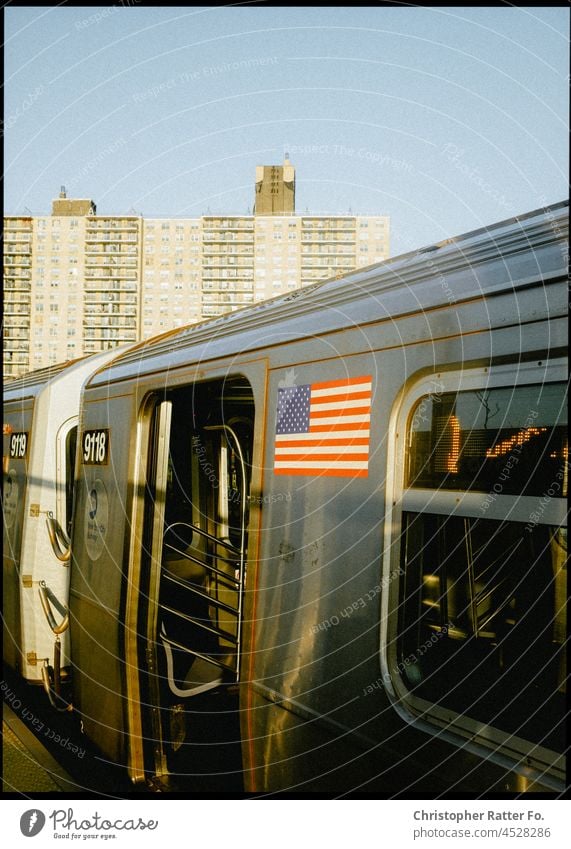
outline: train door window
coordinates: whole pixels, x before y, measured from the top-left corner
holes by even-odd
[[[520,367],[516,373],[509,369],[437,376],[414,387],[399,419],[407,438],[395,458],[401,477],[394,500],[399,505],[392,522],[393,574],[399,575],[397,598],[393,597],[385,659],[396,694],[413,714],[462,731],[464,736],[487,737],[497,746],[502,738],[521,751],[564,752],[566,595],[566,511],[568,456],[565,411],[566,383],[558,381],[561,368]]]
[[[68,536],[71,534],[71,528],[75,479],[75,466],[78,428],[76,423],[65,423],[58,433],[56,450],[57,458],[57,518],[62,528],[64,528]]]
[[[158,408],[169,407],[162,426],[168,433],[156,434],[157,439],[165,438],[164,505],[153,520],[154,534],[162,536],[159,547],[154,540],[154,549],[161,560],[158,593],[159,601],[156,628],[159,662],[163,664],[161,701],[190,697],[238,680],[241,637],[242,594],[245,576],[248,523],[248,502],[253,444],[254,404],[250,385],[243,377],[230,380],[195,385],[170,392]]]

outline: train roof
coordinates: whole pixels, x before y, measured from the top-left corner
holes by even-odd
[[[11,380],[7,380],[4,384],[3,394],[5,399],[14,396],[28,395],[28,396],[36,394],[51,380],[77,363],[81,362],[87,358],[83,357],[32,371]]]
[[[316,334],[316,312],[320,311],[318,333],[329,332],[433,308],[508,289],[512,290],[540,280],[544,282],[563,277],[567,270],[567,253],[553,248],[568,240],[568,202],[564,201],[454,237],[352,272],[340,278],[329,279],[211,320],[170,331],[134,346],[94,374],[89,385],[140,377],[147,372],[166,371],[186,362],[202,362],[293,341]]]
[[[117,349],[91,354],[32,371],[21,376],[5,382],[3,389],[4,402],[36,396],[48,386],[53,384],[57,380],[71,378],[75,381],[85,379],[97,368],[102,366],[111,359],[118,355],[118,351],[126,350],[127,346],[122,346],[121,349]]]

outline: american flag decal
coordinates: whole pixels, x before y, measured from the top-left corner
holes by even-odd
[[[359,477],[367,477],[368,473],[372,380],[371,376],[367,376],[282,388],[278,389],[278,397],[274,467],[275,474]]]

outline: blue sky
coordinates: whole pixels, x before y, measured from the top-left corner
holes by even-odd
[[[245,213],[252,206],[255,165],[281,162],[287,150],[297,174],[296,211],[390,215],[393,255],[563,199],[567,195],[568,8],[550,8],[278,7],[143,7],[125,0],[122,7],[13,7],[5,10],[5,213],[47,214],[63,183],[69,196],[94,198],[100,214],[136,211],[145,215],[195,217],[208,212]]]

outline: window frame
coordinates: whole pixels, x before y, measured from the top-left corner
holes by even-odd
[[[398,665],[398,612],[401,599],[401,542],[404,513],[424,513],[527,522],[542,496],[497,495],[490,505],[488,492],[469,492],[458,490],[407,488],[405,484],[407,448],[414,410],[419,399],[445,393],[545,383],[567,382],[567,362],[562,358],[558,359],[461,370],[431,371],[413,379],[403,389],[392,410],[389,425],[384,543],[383,584],[386,588],[381,604],[380,662],[385,689],[395,709],[403,719],[430,734],[452,742],[504,766],[525,768],[527,776],[538,775],[543,782],[558,788],[565,775],[565,756],[525,739],[486,725],[474,718],[416,696],[407,687]],[[553,497],[544,508],[539,524],[566,526],[566,499]],[[481,507],[487,500],[488,506],[484,513]]]
[[[67,533],[73,517],[73,506],[75,498],[74,494],[76,482],[77,448],[77,441],[75,459],[72,466],[68,466],[67,459],[67,442],[72,430],[76,429],[78,438],[78,416],[73,416],[65,421],[58,430],[56,438],[56,518],[60,525]],[[70,511],[68,516],[68,486],[72,493]]]

